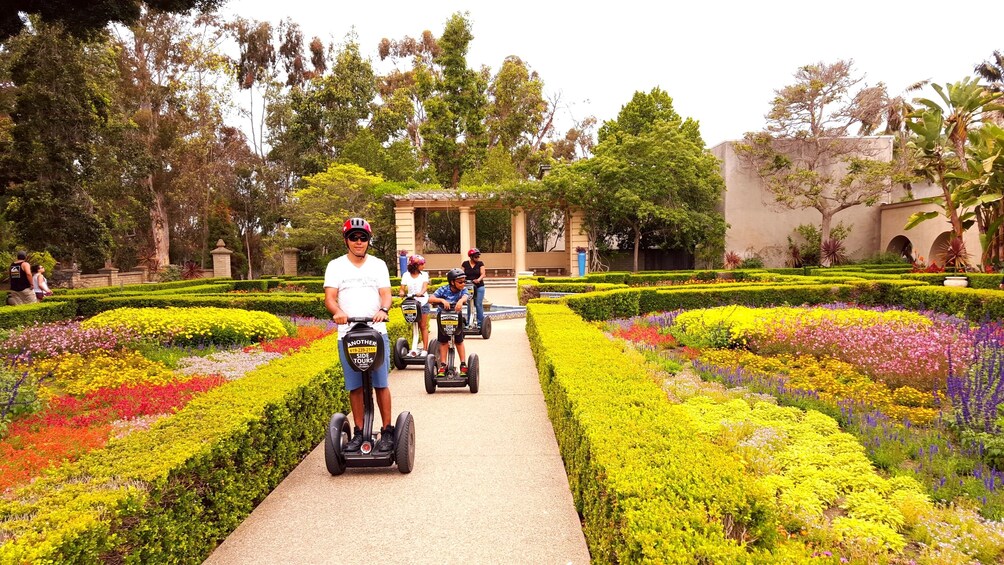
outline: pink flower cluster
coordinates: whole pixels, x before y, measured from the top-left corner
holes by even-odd
[[[752,338],[748,348],[762,355],[795,354],[807,354],[830,357],[851,363],[873,378],[882,381],[892,389],[907,385],[922,391],[944,390],[949,370],[948,363],[949,353],[954,360],[972,358],[972,340],[954,324],[935,320],[932,325],[918,326],[893,323],[865,324],[851,327],[837,324],[832,320],[816,319],[810,324],[795,320],[781,320],[762,334]]]
[[[52,357],[65,353],[86,354],[99,349],[110,351],[117,350],[130,343],[137,341],[138,337],[135,333],[125,328],[94,328],[82,329],[79,322],[56,322],[48,324],[36,325],[14,333],[0,343],[0,350],[23,358],[43,358]]]

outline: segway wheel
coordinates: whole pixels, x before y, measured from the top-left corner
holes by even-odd
[[[409,473],[413,470],[415,453],[415,430],[413,418],[408,411],[400,413],[396,421],[395,430],[395,459],[399,471],[403,474]]]
[[[331,419],[324,439],[324,448],[325,462],[327,469],[331,475],[336,476],[341,475],[346,470],[346,463],[343,451],[344,445],[348,442],[350,430],[348,421],[345,415],[337,412]]]
[[[435,355],[429,354],[426,358],[424,375],[425,383],[425,389],[428,394],[433,394],[436,389],[436,381],[435,381],[437,370],[437,363]]]
[[[491,335],[492,331],[492,325],[491,318],[485,317],[482,324],[481,328],[481,335],[483,339],[489,339]]]
[[[468,356],[467,366],[468,370],[467,374],[468,384],[471,393],[477,393],[479,389],[479,359],[476,353]]]
[[[393,364],[399,371],[406,367],[405,359],[409,351],[407,339],[402,338],[397,338],[393,352]]]

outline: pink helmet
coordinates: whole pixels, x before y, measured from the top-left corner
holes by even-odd
[[[472,248],[467,252],[468,257],[472,257],[476,255],[480,255],[481,253],[479,249],[477,248]]]
[[[414,254],[416,255],[411,255],[408,259],[408,265],[416,265],[420,266],[425,265],[426,261],[422,255]]]

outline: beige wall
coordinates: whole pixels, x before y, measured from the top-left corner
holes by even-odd
[[[938,238],[951,231],[951,226],[947,219],[940,217],[927,220],[908,230],[903,229],[911,215],[916,212],[936,211],[941,213],[941,208],[935,204],[914,200],[881,206],[881,238],[880,249],[884,251],[889,250],[890,243],[899,235],[908,239],[912,245],[914,257],[922,256],[926,264],[936,261],[939,265],[944,266],[944,262],[941,258],[942,250]],[[981,249],[977,228],[972,228],[962,237],[973,265],[980,263]]]
[[[734,251],[745,258],[755,253],[761,256],[769,267],[783,267],[787,252],[787,238],[799,224],[809,224],[820,227],[821,215],[815,209],[789,210],[779,206],[756,175],[740,162],[729,140],[716,146],[710,151],[722,161],[721,170],[726,186],[723,208],[725,219],[729,226],[726,233],[726,251]],[[875,254],[880,245],[880,211],[878,206],[867,207],[862,205],[843,210],[833,217],[832,227],[841,222],[852,229],[844,245],[849,256],[856,260]],[[869,153],[886,160],[892,157],[892,136],[863,137]]]

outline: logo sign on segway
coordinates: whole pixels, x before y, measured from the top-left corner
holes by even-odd
[[[377,358],[378,348],[378,343],[375,339],[367,338],[354,338],[345,340],[345,348],[350,364],[357,370],[361,372],[366,370],[373,366]]]
[[[440,311],[438,318],[438,322],[444,334],[448,336],[454,335],[459,324],[459,314],[451,311]]]
[[[400,306],[406,322],[410,324],[415,322],[418,318],[418,303],[413,299],[405,299]]]

